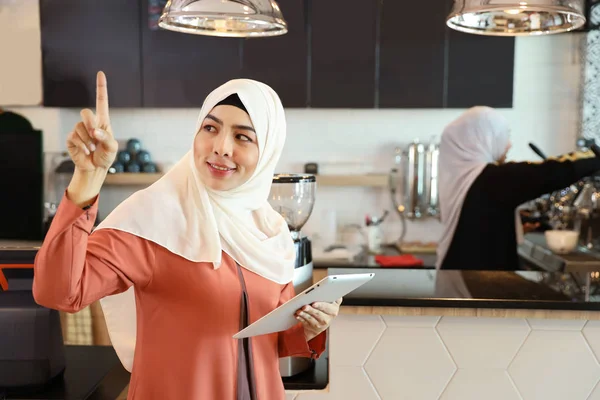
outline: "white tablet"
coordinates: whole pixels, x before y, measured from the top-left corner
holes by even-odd
[[[334,275],[328,276],[308,288],[277,308],[256,321],[244,329],[235,334],[232,338],[239,339],[282,331],[289,329],[298,323],[295,314],[297,310],[306,305],[316,302],[332,302],[342,297],[366,283],[374,277],[374,273],[365,273],[363,274],[352,274]]]

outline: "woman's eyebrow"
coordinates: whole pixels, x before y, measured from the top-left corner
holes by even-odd
[[[233,128],[251,131],[255,133],[256,133],[254,128],[250,126],[244,125],[232,125]],[[221,125],[224,125],[222,120],[216,117],[211,114],[209,114],[204,118],[209,119],[210,119],[217,123]]]
[[[232,127],[237,129],[248,130],[253,132],[256,133],[253,127],[245,125],[233,125]]]
[[[217,123],[221,125],[223,125],[223,121],[216,117],[210,114],[209,113],[206,117],[206,119],[210,119]]]

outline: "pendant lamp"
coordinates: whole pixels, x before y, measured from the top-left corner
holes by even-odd
[[[278,4],[273,0],[169,0],[166,4],[158,23],[161,28],[184,33],[202,35],[229,37],[266,37],[287,34],[287,24],[283,17]]]
[[[586,23],[585,11],[585,0],[539,0],[521,1],[499,0],[455,0],[453,8],[447,19],[447,26],[458,31],[475,34],[497,36],[511,36],[544,35],[571,31],[580,28]]]

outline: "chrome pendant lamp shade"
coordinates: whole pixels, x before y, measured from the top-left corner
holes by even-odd
[[[586,23],[585,12],[585,0],[535,0],[521,1],[499,0],[455,0],[453,9],[447,19],[447,25],[456,30],[468,33],[496,36],[512,36],[541,35],[566,32],[582,27]]]
[[[282,35],[287,33],[287,24],[283,17],[278,4],[273,0],[169,0],[166,5],[160,18],[158,24],[161,28],[189,34],[230,37],[264,37]]]

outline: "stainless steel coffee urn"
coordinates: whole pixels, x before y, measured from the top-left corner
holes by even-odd
[[[397,211],[411,220],[432,216],[436,218],[439,214],[438,180],[439,146],[434,140],[427,144],[415,140],[405,148],[397,147],[395,151],[394,166],[390,175],[390,188],[392,192],[392,199]]]
[[[404,148],[396,147],[394,157],[394,164],[389,177],[389,184],[391,199],[395,209],[399,213],[401,224],[401,233],[398,243],[402,244],[406,231],[406,219],[415,220],[431,217],[439,218],[440,211],[439,206],[438,178],[439,164],[439,144],[432,140],[428,144],[415,140]]]

